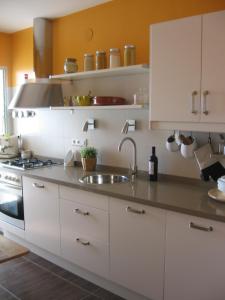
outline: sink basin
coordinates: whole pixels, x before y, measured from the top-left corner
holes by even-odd
[[[129,179],[128,177],[124,175],[106,174],[97,174],[93,175],[87,175],[79,179],[79,180],[81,183],[92,184],[108,184],[121,183],[125,183],[129,181]]]

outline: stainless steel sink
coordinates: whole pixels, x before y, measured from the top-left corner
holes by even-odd
[[[92,175],[88,175],[84,176],[78,180],[82,183],[89,184],[108,184],[121,183],[125,183],[129,181],[129,177],[124,175],[108,174],[96,174]]]

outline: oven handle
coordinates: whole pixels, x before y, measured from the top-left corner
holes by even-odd
[[[5,183],[0,182],[0,191],[1,189],[1,188],[5,190],[11,190],[9,189],[15,190],[22,191],[22,186],[18,186],[10,184],[3,182]]]

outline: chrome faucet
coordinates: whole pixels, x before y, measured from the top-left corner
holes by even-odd
[[[133,164],[132,169],[130,166],[130,172],[132,176],[135,176],[137,173],[136,155],[137,156],[136,154],[137,150],[135,141],[131,138],[130,137],[126,137],[122,139],[118,146],[118,151],[121,152],[121,150],[122,146],[125,141],[130,141],[132,143],[133,147]]]

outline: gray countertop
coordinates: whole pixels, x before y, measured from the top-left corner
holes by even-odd
[[[179,178],[179,177],[162,176],[158,182],[149,182],[148,177],[142,175],[138,176],[133,183],[124,183],[96,185],[90,185],[79,183],[79,178],[87,174],[89,174],[78,167],[65,167],[62,165],[50,167],[23,171],[19,173],[25,176],[38,179],[44,180],[74,188],[80,189],[109,196],[147,205],[161,208],[179,212],[201,217],[215,220],[225,222],[225,203],[219,203],[208,197],[208,190],[217,185],[214,183],[209,183],[201,182],[200,180]]]

